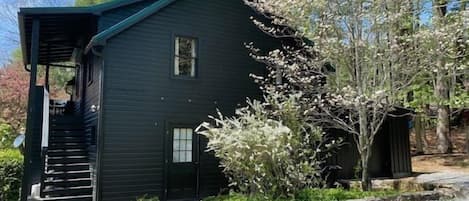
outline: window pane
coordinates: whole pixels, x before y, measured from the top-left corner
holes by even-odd
[[[180,37],[179,39],[178,37],[179,49],[178,56],[182,57],[189,58],[193,56],[193,53],[195,49],[194,45],[195,45],[194,41],[193,39],[185,38]]]
[[[187,162],[186,157],[186,153],[184,151],[180,151],[182,152],[179,152],[179,157],[181,157],[180,161],[183,162]]]
[[[180,129],[174,129],[174,139],[181,139],[180,136]]]
[[[186,139],[192,140],[192,134],[193,136],[192,129],[188,129],[187,134],[187,138]]]
[[[192,140],[186,140],[186,150],[191,151],[192,151]]]
[[[178,163],[176,162],[180,162],[180,157],[179,156],[180,152],[174,151],[173,154],[173,162]]]
[[[185,156],[186,162],[192,162],[192,152],[191,151],[187,151],[186,154],[186,158]]]
[[[178,57],[178,70],[179,74],[177,75],[189,76],[193,76],[193,75],[195,71],[195,64],[192,62],[195,61],[191,58]]]
[[[178,151],[180,150],[180,140],[174,140],[173,145],[173,150]]]

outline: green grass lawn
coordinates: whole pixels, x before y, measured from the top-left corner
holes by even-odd
[[[250,196],[234,193],[227,195],[220,196],[214,197],[209,197],[203,201],[339,201],[351,199],[356,199],[368,197],[385,197],[398,195],[400,193],[397,191],[388,191],[390,190],[382,191],[375,191],[365,192],[358,190],[331,189],[309,189],[303,191],[293,198],[287,199],[277,199],[267,198],[263,196],[255,196],[257,195]]]

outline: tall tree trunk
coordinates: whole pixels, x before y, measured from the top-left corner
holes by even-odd
[[[450,113],[450,109],[447,102],[449,101],[449,90],[448,70],[445,69],[445,62],[443,56],[440,56],[437,61],[437,67],[439,68],[437,72],[436,78],[435,95],[438,101],[437,122],[437,128],[436,132],[438,139],[438,151],[441,153],[448,153],[452,152],[452,147],[451,142],[449,137],[450,127],[449,123]],[[436,26],[442,26],[446,23],[446,19],[448,0],[433,0],[434,14],[434,21],[436,24]],[[440,47],[438,51],[442,54],[446,51]]]
[[[449,137],[450,121],[450,109],[446,102],[449,100],[449,96],[448,81],[443,69],[437,72],[437,77],[435,90],[435,94],[438,100],[437,123],[437,127],[436,132],[438,139],[438,151],[441,153],[452,153],[452,146],[451,141]]]
[[[418,155],[423,154],[425,153],[424,148],[426,148],[426,145],[424,137],[425,133],[425,127],[422,114],[420,113],[416,115],[415,119],[415,123],[414,127],[416,144],[416,154]]]

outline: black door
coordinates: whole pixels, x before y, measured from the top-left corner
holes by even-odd
[[[198,140],[193,128],[181,126],[170,127],[168,142],[168,150],[167,159],[168,163],[167,168],[167,199],[174,199],[197,198],[198,170],[198,158],[197,154]]]

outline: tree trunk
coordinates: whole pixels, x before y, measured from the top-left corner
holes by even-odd
[[[361,178],[362,188],[363,191],[370,191],[372,188],[371,178],[369,174],[369,163],[368,163],[371,155],[372,149],[371,151],[372,147],[370,140],[370,135],[373,135],[369,132],[368,127],[368,115],[366,110],[367,110],[365,106],[360,106],[359,111],[359,125],[360,129],[359,146],[359,151],[361,160],[362,176]]]
[[[416,154],[418,155],[425,154],[424,147],[426,148],[424,137],[425,133],[425,126],[423,120],[422,114],[417,114],[415,118],[415,123],[414,127],[416,144]]]
[[[466,153],[469,154],[469,119],[464,118],[466,119],[462,120],[464,121],[464,127],[466,142]]]
[[[438,151],[441,153],[452,153],[452,147],[449,135],[450,124],[449,120],[450,116],[450,109],[446,102],[449,100],[449,92],[447,80],[444,70],[440,70],[437,74],[437,78],[436,82],[435,93],[439,103],[438,102],[437,128],[436,132],[438,139]]]
[[[371,191],[372,189],[372,182],[371,177],[369,174],[369,162],[368,164],[371,154],[371,146],[370,149],[366,149],[362,155],[361,159],[362,163],[362,169],[361,186],[363,191]]]

